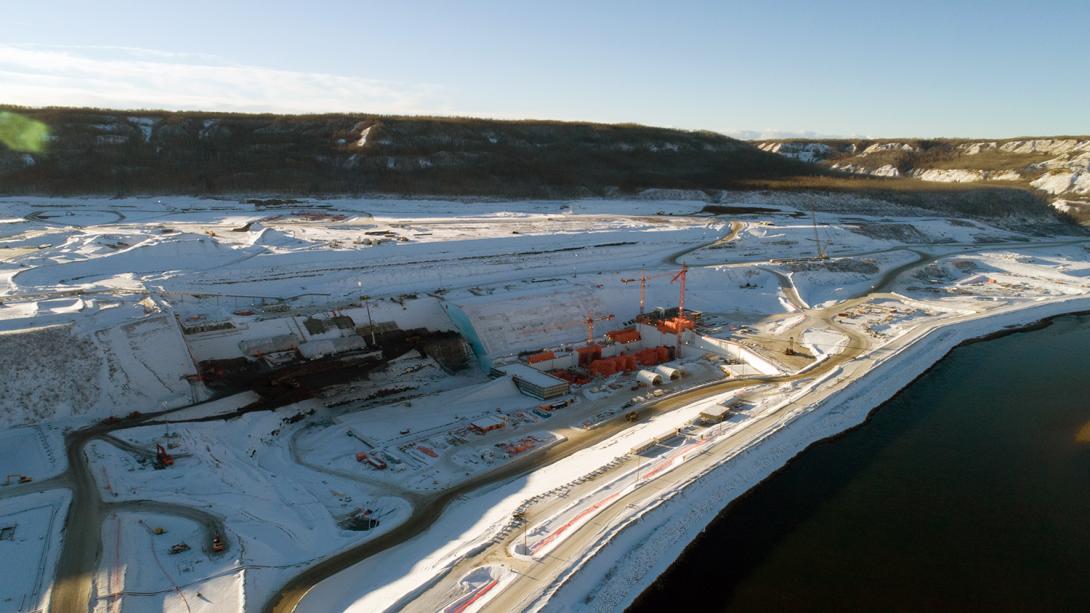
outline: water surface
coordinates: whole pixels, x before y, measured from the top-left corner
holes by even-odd
[[[810,449],[722,513],[669,570],[633,604],[630,611],[907,610],[1053,610],[1090,611],[1090,389],[1090,316],[1060,318],[1046,328],[963,346],[881,408],[861,427]]]

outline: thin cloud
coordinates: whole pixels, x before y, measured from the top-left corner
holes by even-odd
[[[448,112],[441,89],[433,85],[391,82],[323,73],[309,73],[216,62],[211,58],[134,48],[119,48],[101,58],[107,47],[46,48],[0,44],[0,102],[30,106],[95,106],[119,108],[158,108],[172,110],[216,110],[270,112],[365,112],[419,114]]]

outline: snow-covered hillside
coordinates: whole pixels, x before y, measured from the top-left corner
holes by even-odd
[[[1049,195],[1059,210],[1071,212],[1090,206],[1090,137],[1058,137],[1002,140],[958,141],[768,141],[757,144],[761,149],[803,161],[817,163],[845,172],[883,177],[909,177],[929,182],[952,183],[1016,183],[1039,190]]]

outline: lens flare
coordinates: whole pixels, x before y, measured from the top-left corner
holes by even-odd
[[[49,137],[49,128],[45,123],[8,111],[0,111],[0,141],[10,149],[21,152],[34,153],[39,153],[43,152]]]

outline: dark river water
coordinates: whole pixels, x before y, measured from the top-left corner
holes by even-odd
[[[962,346],[872,415],[868,423],[835,439],[812,447],[726,510],[630,608],[632,612],[693,611],[866,610],[870,611],[939,610],[1090,611],[1090,441],[1090,407],[1090,316],[1059,318],[1047,327]]]

